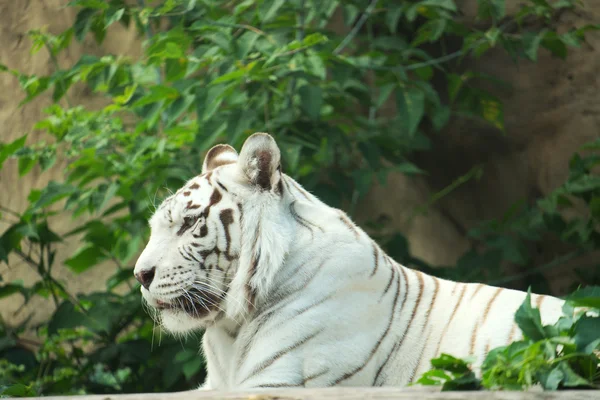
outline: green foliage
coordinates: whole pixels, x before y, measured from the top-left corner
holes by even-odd
[[[0,394],[13,397],[34,396],[51,393],[72,394],[121,392],[126,393],[149,392],[164,390],[182,390],[200,384],[204,378],[204,363],[198,352],[200,344],[198,338],[191,338],[183,343],[171,337],[154,337],[155,329],[142,306],[139,292],[133,291],[124,296],[107,291],[78,296],[77,298],[62,302],[46,325],[40,328],[36,340],[27,339],[22,334],[22,327],[15,330],[4,329],[0,334]]]
[[[427,386],[442,385],[442,391],[448,391],[457,390],[461,391],[478,390],[482,388],[481,383],[477,378],[469,366],[473,360],[465,359],[460,359],[444,353],[437,358],[431,360],[432,369],[422,375],[416,383]]]
[[[596,286],[578,290],[569,296],[563,308],[563,315],[554,325],[542,325],[539,310],[532,307],[529,293],[515,315],[515,322],[521,330],[524,338],[509,345],[491,350],[481,366],[482,379],[477,379],[469,366],[472,360],[461,360],[445,354],[431,361],[433,369],[425,373],[416,383],[424,385],[442,385],[442,390],[470,390],[482,388],[493,390],[524,390],[538,383],[545,390],[570,389],[576,388],[585,389],[600,389],[600,310],[598,306],[600,299],[600,287]],[[583,304],[592,306],[585,310],[575,310]]]
[[[13,142],[0,144],[0,166],[16,161],[19,176],[59,167],[64,168],[64,178],[30,192],[27,205],[19,213],[0,206],[1,218],[9,227],[0,235],[0,262],[23,262],[39,274],[39,283],[0,282],[0,296],[44,297],[53,303],[56,311],[48,321],[35,329],[41,342],[28,343],[22,327],[0,326],[0,393],[10,396],[183,390],[203,380],[203,363],[196,338],[181,345],[173,338],[156,339],[131,273],[135,259],[148,237],[147,220],[158,199],[198,173],[205,150],[222,141],[239,147],[248,134],[258,130],[271,132],[280,143],[285,170],[327,203],[352,212],[376,179],[383,183],[390,170],[410,175],[427,173],[412,161],[414,153],[429,151],[431,136],[441,131],[452,116],[483,120],[502,134],[504,113],[502,104],[492,92],[483,90],[480,83],[495,79],[462,67],[464,57],[480,57],[491,48],[502,48],[517,62],[534,62],[541,50],[565,58],[569,48],[580,46],[592,25],[557,33],[552,22],[558,12],[579,7],[577,0],[528,1],[515,18],[506,18],[503,0],[479,0],[478,27],[460,24],[454,0],[309,1],[249,0],[240,2],[177,0],[127,2],[123,0],[71,0],[78,13],[72,27],[54,36],[42,29],[29,32],[33,52],[47,51],[55,71],[46,76],[29,75],[0,63],[0,73],[12,74],[23,90],[22,105],[46,93],[53,101],[35,126],[37,141],[28,132]],[[593,143],[572,158],[568,180],[552,194],[531,205],[517,205],[502,218],[482,224],[468,233],[474,244],[455,267],[435,271],[453,279],[498,283],[541,282],[540,273],[600,247],[597,227],[600,216],[600,181],[595,173],[599,143]],[[141,56],[85,54],[73,65],[60,65],[58,56],[76,42],[91,38],[100,44],[110,36],[115,23],[134,28],[145,38]],[[78,274],[100,265],[116,269],[103,292],[74,296],[56,276],[56,268],[67,268]],[[377,237],[397,260],[430,273],[433,268],[410,254],[407,240],[398,233]],[[545,265],[537,266],[530,247],[549,235],[574,249]],[[474,388],[478,385],[461,360],[446,358],[439,361],[455,379],[448,387]],[[485,174],[482,166],[475,166],[414,213],[422,213],[463,184]],[[103,98],[102,106],[91,109],[71,103],[70,94],[76,84]],[[78,227],[70,232],[56,232],[51,221],[58,214],[72,216]],[[61,264],[54,259],[60,243],[78,240],[82,245]],[[575,343],[587,351],[595,342],[587,333],[594,322],[583,321]],[[505,277],[500,266],[508,262],[524,267],[522,275]],[[349,31],[338,35],[331,26],[338,8]],[[589,210],[589,217],[564,218],[564,210]],[[600,283],[600,276],[582,276],[582,281]],[[527,328],[532,335],[541,328],[534,324]],[[572,302],[590,300],[588,294]],[[518,317],[531,322],[530,314]],[[581,268],[583,274],[595,269]]]

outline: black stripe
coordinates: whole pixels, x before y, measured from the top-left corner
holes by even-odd
[[[439,350],[441,346],[442,342],[453,319],[457,312],[457,311],[461,304],[465,294],[467,288],[467,284],[462,284],[463,289],[462,290],[459,296],[459,298],[454,308],[450,317],[443,330],[439,340],[437,348],[435,352],[434,357],[437,357],[439,354]]]
[[[227,188],[218,180],[216,180],[217,185],[226,192],[229,192]]]
[[[395,268],[391,268],[391,273],[390,278],[386,287],[385,288],[383,293],[379,301],[380,303],[385,296],[390,288],[393,281],[396,273],[396,269]]]
[[[302,386],[306,386],[306,383],[319,377],[325,375],[328,371],[329,373],[329,368],[324,368],[324,369],[316,373],[314,373],[310,375],[303,380]]]
[[[333,293],[329,295],[324,297],[320,300],[302,308],[295,311],[294,315],[293,315],[288,318],[288,322],[289,320],[298,316],[309,310],[314,308],[320,305],[334,297],[336,295]]]
[[[291,178],[288,177],[290,182],[291,182],[294,187],[308,200],[312,202],[312,200],[305,190],[296,182]]]
[[[295,200],[290,203],[289,208],[290,212],[292,216],[296,221],[298,223],[302,226],[309,230],[312,234],[312,227],[313,227],[317,228],[323,232],[325,232],[325,230],[320,226],[312,222],[307,220],[298,214],[298,213],[295,208],[296,200]]]
[[[357,239],[361,238],[359,232],[356,227],[348,217],[341,210],[339,213],[339,217],[342,222],[353,232]]]
[[[277,352],[265,360],[259,363],[245,379],[241,383],[245,382],[261,372],[271,365],[276,361],[285,355],[299,347],[305,344],[318,335],[323,332],[325,328],[322,328],[304,337],[298,341],[291,345]]]
[[[234,222],[233,209],[225,209],[220,211],[219,217],[225,233],[226,246],[225,251],[225,256],[229,262],[235,258],[230,254],[231,236],[229,228]]]
[[[371,277],[374,276],[377,271],[379,262],[379,252],[378,247],[373,241],[372,243],[373,248],[374,264],[374,268],[371,274]]]
[[[185,255],[182,249],[180,248],[178,248],[178,250],[181,256],[188,261],[193,261],[192,259]]]
[[[412,271],[416,274],[419,281],[419,292],[416,300],[415,305],[412,311],[411,317],[406,326],[399,344],[398,350],[400,350],[403,343],[406,338],[411,327],[414,319],[419,308],[419,305],[421,301],[423,292],[424,285],[421,271]],[[407,288],[407,295],[408,293],[408,280],[404,268],[400,267],[406,280]]]
[[[353,370],[343,375],[332,383],[331,382],[331,386],[337,385],[341,382],[350,378],[363,369],[369,362],[373,357],[379,348],[384,339],[386,338],[390,330],[394,320],[398,299],[400,292],[400,283],[398,278],[396,288],[396,295],[395,293],[390,319],[388,325],[386,329],[377,342],[375,346],[371,351],[369,355],[363,364],[357,367]]]
[[[381,382],[377,383],[380,375],[384,369],[393,354],[399,349],[401,345],[403,340],[404,335],[403,337],[399,338],[392,348],[387,357],[378,370],[374,378],[373,386],[381,386]],[[400,308],[401,313],[408,297],[408,291],[409,287],[408,284],[408,280],[403,267],[399,267],[404,280],[404,296]],[[400,275],[398,275],[398,279],[400,279]]]

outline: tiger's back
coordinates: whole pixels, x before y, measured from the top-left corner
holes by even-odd
[[[246,141],[239,155],[229,146],[218,146],[207,153],[202,174],[193,179],[161,206],[151,220],[152,234],[150,241],[137,263],[135,272],[142,285],[142,293],[147,303],[158,310],[162,323],[169,331],[182,333],[204,328],[203,348],[209,374],[204,389],[231,389],[265,387],[317,387],[341,385],[364,386],[405,385],[429,368],[429,360],[443,352],[460,357],[475,355],[477,369],[488,350],[520,338],[513,315],[525,298],[526,293],[477,284],[465,284],[439,279],[397,264],[342,211],[329,207],[281,172],[279,150],[274,140],[266,134],[255,134]],[[561,314],[562,301],[552,297],[532,295],[532,300],[540,309],[544,323],[554,322]]]

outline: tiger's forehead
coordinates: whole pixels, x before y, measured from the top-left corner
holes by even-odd
[[[150,223],[152,225],[154,220],[165,217],[170,221],[181,218],[181,216],[186,214],[200,211],[215,200],[211,198],[214,196],[215,188],[210,179],[211,172],[196,176],[190,180],[173,194],[164,200],[158,208],[156,212],[152,217]]]
[[[185,210],[195,210],[207,206],[212,195],[215,190],[215,186],[211,180],[211,176],[212,172],[208,172],[208,173],[197,176],[191,179],[174,194],[174,203],[177,205],[183,205]]]

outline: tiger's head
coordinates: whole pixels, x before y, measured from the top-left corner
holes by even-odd
[[[163,326],[172,333],[182,333],[205,327],[227,316],[234,320],[242,314],[250,312],[257,292],[271,281],[276,270],[282,263],[290,240],[291,230],[284,217],[283,180],[280,165],[280,151],[272,137],[264,133],[255,133],[246,140],[239,154],[229,145],[218,145],[209,150],[203,163],[201,175],[190,180],[174,194],[163,201],[150,220],[151,235],[148,243],[136,263],[134,275],[141,284],[141,292],[146,303],[156,311]]]

